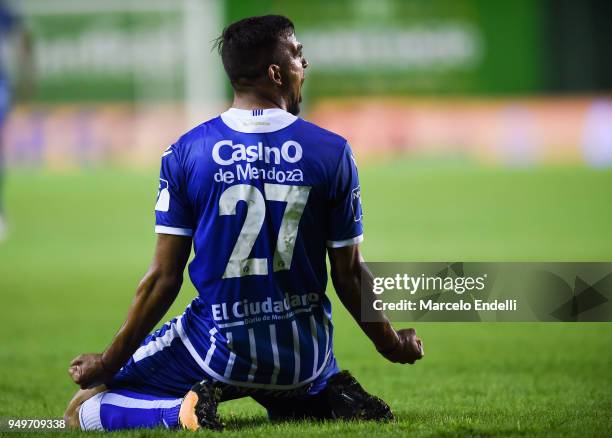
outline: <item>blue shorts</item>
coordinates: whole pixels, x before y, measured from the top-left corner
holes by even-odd
[[[140,347],[121,370],[116,374],[111,382],[107,383],[108,389],[124,389],[160,397],[183,397],[191,388],[195,384],[205,379],[215,382],[214,378],[210,377],[197,363],[183,343],[177,332],[177,318],[174,318],[144,340]],[[332,352],[327,364],[319,376],[302,388],[303,396],[316,395],[325,388],[330,377],[339,372],[335,358]],[[249,396],[254,392],[238,388],[234,393]],[[262,389],[255,392],[261,395]],[[269,391],[278,394],[279,390]],[[290,390],[292,394],[300,391]]]

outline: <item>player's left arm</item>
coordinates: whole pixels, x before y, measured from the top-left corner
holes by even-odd
[[[191,237],[163,234],[159,234],[157,241],[153,262],[137,288],[135,296],[131,304],[125,321],[106,350],[100,354],[84,354],[77,357],[70,363],[69,372],[74,382],[84,388],[95,386],[107,382],[123,366],[140,345],[143,340],[151,331],[165,314],[177,296],[183,281],[183,273],[191,251]]]
[[[363,294],[372,294],[373,286],[373,274],[368,270],[360,253],[359,245],[348,245],[340,248],[330,248],[328,252],[330,261],[332,282],[342,303],[359,325],[362,330],[371,340],[380,354],[392,362],[413,364],[424,356],[422,341],[416,334],[416,330],[411,328],[395,331],[383,311],[377,311],[376,322],[366,322],[361,317],[361,300],[364,299]],[[371,303],[373,297],[364,297]]]
[[[328,240],[327,244],[332,281],[340,300],[382,355],[392,362],[407,363],[411,364],[422,358],[424,354],[421,340],[416,335],[416,331],[412,328],[395,331],[383,311],[378,311],[374,322],[363,321],[361,317],[361,306],[362,294],[372,294],[373,278],[360,253],[359,244],[363,239],[361,191],[356,163],[348,143],[344,148],[337,167],[335,180],[331,186],[329,197],[330,206]],[[370,302],[372,297],[362,297]]]

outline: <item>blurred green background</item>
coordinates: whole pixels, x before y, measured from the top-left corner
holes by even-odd
[[[68,2],[25,0],[24,11],[29,12],[28,22],[43,53],[37,54],[40,76],[37,99],[47,101],[130,100],[145,96],[160,99],[185,98],[185,59],[198,56],[186,49],[184,39],[191,39],[186,14],[214,15],[217,30],[227,23],[249,16],[276,13],[284,14],[294,21],[300,39],[304,40],[306,57],[311,58],[312,79],[308,86],[308,96],[313,99],[331,96],[396,94],[443,95],[489,94],[508,95],[566,91],[591,92],[612,88],[612,64],[608,51],[612,34],[608,22],[612,9],[607,2],[596,1],[534,0],[495,1],[481,0],[439,0],[428,2],[413,0],[324,0],[296,1],[262,0],[255,2],[240,0],[215,1],[217,7],[211,8],[211,1],[145,2],[132,0],[118,4],[112,1],[105,6],[92,6],[93,2]],[[197,41],[201,53],[212,49],[212,40]],[[157,84],[158,92],[141,89],[143,82]],[[132,59],[120,57],[120,53],[137,54]]]
[[[304,93],[304,117],[346,136],[354,147],[361,174],[365,229],[364,256],[372,261],[612,261],[612,81],[609,2],[557,0],[481,1],[344,0],[278,1],[200,0],[164,1],[26,0],[18,2],[32,40],[34,88],[28,102],[17,100],[3,132],[6,174],[3,195],[9,232],[0,246],[0,314],[6,327],[0,335],[0,419],[58,417],[75,388],[65,373],[69,360],[78,353],[103,350],[122,321],[136,285],[148,266],[154,245],[153,218],[159,156],[182,132],[229,106],[229,88],[210,42],[233,20],[254,14],[285,13],[293,20],[310,61]],[[390,364],[381,359],[334,297],[337,357],[342,367],[350,369],[367,389],[388,401],[399,416],[397,424],[322,424],[267,425],[262,408],[245,399],[221,407],[232,435],[315,435],[520,436],[612,436],[612,325],[608,324],[420,324],[417,328],[425,343],[427,357],[413,368]],[[178,315],[196,293],[188,281],[168,316]],[[8,50],[5,64],[16,86],[23,77]]]
[[[609,1],[533,0],[497,1],[475,0],[337,0],[287,1],[201,0],[108,0],[104,2],[65,0],[25,0],[17,3],[32,43],[30,67],[20,70],[15,51],[7,50],[3,64],[15,87],[32,78],[28,102],[18,100],[5,130],[5,161],[9,167],[75,168],[108,165],[148,168],[155,166],[163,149],[176,140],[179,134],[224,110],[232,95],[213,44],[225,25],[246,16],[271,13],[287,14],[295,23],[297,38],[303,42],[309,63],[304,88],[303,116],[348,138],[358,155],[368,158],[398,154],[464,159],[494,165],[586,164],[598,167],[612,167],[612,56],[612,32],[609,22],[612,12]],[[16,49],[3,35],[2,47]]]

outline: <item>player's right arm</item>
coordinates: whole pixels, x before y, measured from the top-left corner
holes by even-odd
[[[125,321],[106,350],[100,354],[88,354],[80,355],[71,362],[69,372],[73,380],[84,389],[101,384],[113,377],[116,372],[123,366],[145,338],[162,318],[174,301],[181,287],[183,279],[183,272],[189,257],[191,249],[191,238],[183,236],[159,234],[158,237],[153,261],[137,288],[135,296],[130,306]]]
[[[154,257],[149,269],[139,285],[125,321],[104,353],[81,355],[72,361],[69,372],[74,381],[84,389],[110,380],[119,369],[123,366],[165,314],[177,296],[183,281],[183,273],[190,254],[194,225],[191,205],[187,192],[186,178],[176,144],[165,150],[162,157],[158,198],[155,208],[156,218],[156,230],[158,237]]]

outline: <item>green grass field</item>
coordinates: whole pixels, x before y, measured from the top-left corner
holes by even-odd
[[[7,203],[11,224],[11,238],[0,246],[0,281],[2,329],[0,336],[0,419],[60,417],[75,388],[67,376],[67,364],[77,353],[102,351],[123,319],[137,282],[147,267],[154,242],[152,209],[157,187],[156,171],[135,173],[115,169],[62,174],[19,171],[11,174],[7,182]],[[335,305],[336,351],[341,367],[351,370],[367,389],[389,402],[399,419],[392,424],[354,423],[267,423],[264,410],[248,399],[222,404],[221,413],[228,426],[223,436],[369,435],[460,436],[534,435],[612,436],[612,324],[417,324],[428,355],[414,367],[385,363],[339,305]],[[457,164],[410,163],[402,161],[361,167],[366,233],[364,255],[371,261],[448,261],[452,260],[593,261],[612,260],[612,172],[573,168],[506,170],[481,168]],[[195,293],[188,283],[168,316],[178,314]],[[168,431],[117,433],[121,436],[161,436]]]

